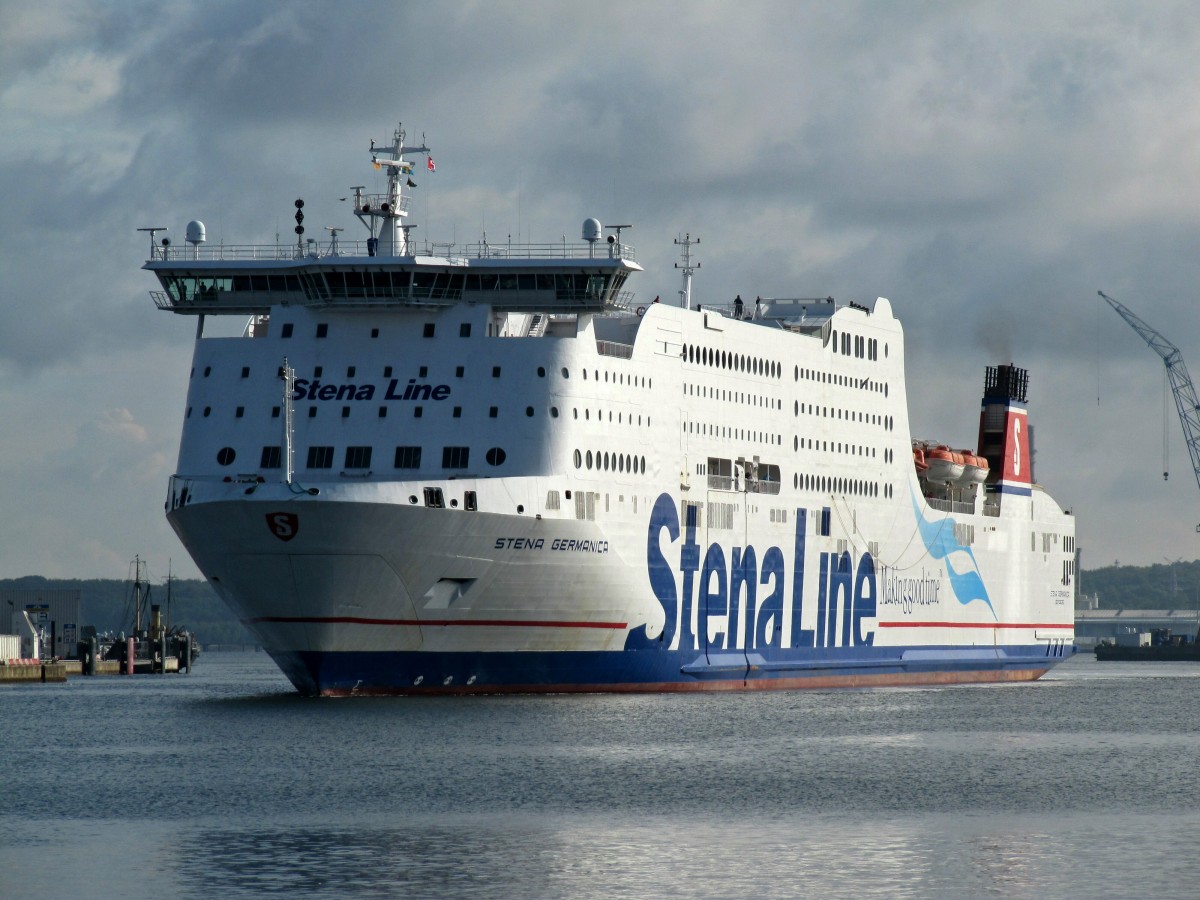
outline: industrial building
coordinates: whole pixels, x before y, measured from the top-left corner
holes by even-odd
[[[39,650],[34,647],[36,633],[40,647],[40,658],[77,658],[77,644],[81,637],[81,593],[79,589],[57,590],[25,589],[0,589],[0,620],[5,626],[3,630],[10,635],[18,635],[20,639],[20,658],[37,658]]]

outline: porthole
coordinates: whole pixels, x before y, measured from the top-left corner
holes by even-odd
[[[506,460],[506,452],[502,448],[494,447],[486,451],[485,455],[485,459],[488,464],[492,466],[499,466]]]
[[[590,471],[593,467],[593,455],[591,450],[586,452],[586,468]]]
[[[558,418],[559,413],[557,407],[550,407],[550,414],[552,418]]]
[[[540,365],[537,370],[538,377],[543,378],[546,376],[546,369]]]
[[[582,465],[582,455],[580,451],[576,449],[573,454],[574,460],[574,465],[576,469],[580,469]]]
[[[561,374],[564,379],[569,379],[569,371],[565,366],[561,370]]]
[[[236,454],[233,448],[229,447],[224,447],[217,452],[217,462],[223,466],[228,466],[234,462]]]
[[[533,417],[534,413],[534,408],[531,406],[526,407],[525,413],[527,417]]]

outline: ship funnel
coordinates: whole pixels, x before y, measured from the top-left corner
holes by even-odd
[[[1003,494],[1007,493],[1027,496],[1031,494],[1032,472],[1031,443],[1026,405],[1028,384],[1028,372],[1010,364],[987,367],[980,419],[979,454],[987,459],[989,464],[989,486]]]

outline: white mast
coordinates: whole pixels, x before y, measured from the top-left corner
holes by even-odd
[[[690,250],[692,245],[697,245],[701,242],[699,238],[694,240],[690,239],[690,232],[682,239],[675,239],[674,243],[683,247],[681,252],[682,264],[676,262],[675,267],[682,270],[682,284],[680,292],[680,306],[685,309],[691,309],[691,281],[694,270],[700,268],[700,262],[692,263]]]
[[[414,170],[413,162],[404,159],[404,154],[429,154],[429,148],[423,144],[415,147],[404,147],[405,133],[399,125],[394,133],[392,146],[388,148],[376,147],[374,140],[371,141],[370,150],[375,169],[387,169],[387,189],[384,195],[363,195],[361,187],[355,187],[355,213],[368,228],[373,242],[377,239],[377,252],[370,255],[391,256],[406,256],[412,254],[407,232],[414,226],[402,224],[408,213],[408,199],[404,194],[401,178],[405,179],[404,184],[412,184],[410,177]]]
[[[283,382],[283,396],[282,400],[283,412],[283,436],[282,455],[283,483],[290,485],[293,481],[294,471],[293,426],[293,396],[295,371],[289,365],[286,355],[283,360],[281,375]]]

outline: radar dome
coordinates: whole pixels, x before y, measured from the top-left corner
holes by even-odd
[[[586,241],[593,243],[601,239],[603,228],[601,222],[595,218],[589,218],[584,221],[582,228],[582,238]]]
[[[194,245],[205,242],[206,238],[205,226],[200,220],[193,220],[186,225],[186,241]]]

